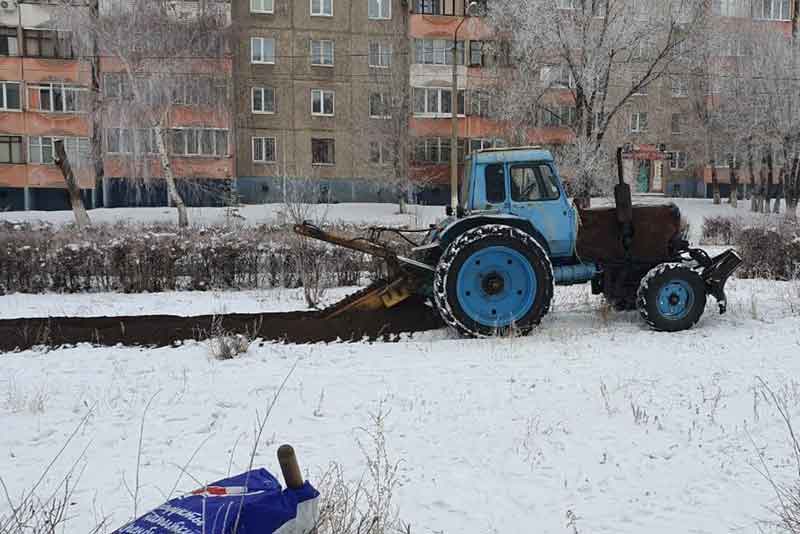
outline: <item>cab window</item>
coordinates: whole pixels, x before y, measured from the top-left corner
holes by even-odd
[[[486,166],[485,171],[485,182],[486,198],[487,202],[493,204],[505,202],[505,181],[504,168],[503,164],[491,164]]]
[[[512,201],[519,202],[526,202],[548,200],[554,200],[559,198],[559,191],[556,183],[556,179],[548,165],[544,164],[525,164],[523,165],[516,165],[511,168],[511,195]]]

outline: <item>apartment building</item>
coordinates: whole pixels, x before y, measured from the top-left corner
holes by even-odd
[[[232,14],[236,47],[234,68],[235,108],[237,136],[237,187],[241,198],[248,202],[282,201],[288,184],[312,179],[319,188],[302,188],[306,193],[312,189],[323,199],[374,201],[395,199],[395,194],[390,184],[380,178],[387,151],[372,133],[387,122],[406,120],[399,111],[391,117],[388,111],[389,90],[398,86],[392,81],[407,78],[405,70],[407,8],[401,0],[251,0],[234,3]]]
[[[75,173],[88,205],[93,205],[94,173],[89,164],[91,125],[86,116],[87,96],[91,75],[89,65],[76,57],[65,35],[49,25],[53,5],[30,1],[23,3],[12,1],[0,3],[0,209],[65,209],[69,207],[62,174],[53,163],[54,140],[63,139],[68,156],[73,163]]]
[[[114,112],[126,108],[124,80],[119,63],[106,56],[100,57],[99,94],[92,93],[92,58],[75,50],[70,35],[54,23],[57,4],[44,0],[10,0],[0,3],[0,209],[25,210],[70,209],[62,174],[54,163],[54,142],[61,138],[88,207],[147,205],[167,205],[167,197],[150,132],[145,128],[134,128]],[[229,97],[232,60],[228,58],[182,61],[180,69],[186,90],[176,90],[168,124],[171,153],[169,158],[188,205],[220,204],[225,182],[232,183],[235,174],[231,108],[227,102],[221,111],[217,100]],[[134,177],[125,162],[134,145],[145,147],[149,171]],[[178,2],[175,8],[180,12],[187,13],[198,9],[198,2]],[[91,103],[101,98],[102,109],[111,110],[98,118],[89,112],[98,110]],[[102,153],[104,173],[97,172],[92,154]],[[222,78],[224,87],[215,86],[209,81]],[[93,125],[100,125],[101,135],[93,136]],[[217,4],[229,13],[229,4]],[[88,9],[77,2],[73,9]],[[98,151],[92,144],[101,139]]]

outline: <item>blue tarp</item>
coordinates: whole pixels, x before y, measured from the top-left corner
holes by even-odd
[[[307,482],[297,490],[283,490],[278,480],[265,469],[257,469],[236,476],[215,482],[188,495],[171,500],[117,530],[112,534],[234,534],[272,534],[297,516],[298,504],[316,499],[319,493]]]

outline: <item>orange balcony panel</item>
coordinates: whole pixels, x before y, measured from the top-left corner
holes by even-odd
[[[26,166],[19,164],[0,164],[0,187],[24,187],[27,183],[27,179]]]
[[[26,134],[31,135],[77,136],[87,137],[91,135],[91,129],[88,116],[82,114],[67,114],[27,112],[24,117],[26,129]]]
[[[22,112],[0,112],[0,133],[7,134],[23,135],[25,131],[25,126],[23,114]]]
[[[182,126],[187,127],[191,126],[213,128],[229,128],[231,123],[230,116],[227,111],[185,106],[176,106],[173,110],[171,118],[171,122],[173,126]]]
[[[155,60],[152,65],[152,72],[167,73],[171,70],[177,73],[186,73],[209,74],[219,75],[221,73],[232,73],[232,57],[222,57],[218,59],[187,59],[183,58],[172,60],[163,59]],[[102,72],[124,72],[125,69],[123,65],[118,59],[111,57],[104,57],[100,60]],[[141,70],[146,73],[148,65],[143,65]]]
[[[21,58],[17,57],[4,57],[0,56],[0,79],[7,80],[22,80],[21,68],[22,64]]]
[[[78,85],[87,86],[91,83],[91,73],[89,64],[78,60],[47,59],[25,58],[23,66],[25,80],[29,82],[47,82],[51,81],[66,82]]]
[[[233,175],[233,158],[218,159],[214,158],[202,158],[200,157],[188,158],[173,157],[172,161],[174,172],[177,177],[218,178],[231,178]]]
[[[416,14],[411,14],[409,22],[409,37],[416,38],[443,39],[453,39],[455,30],[464,17],[452,16],[436,16]],[[481,17],[468,17],[459,30],[458,36],[459,40],[478,40],[491,39],[493,34],[488,26]]]

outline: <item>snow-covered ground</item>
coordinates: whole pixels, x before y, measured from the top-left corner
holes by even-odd
[[[143,437],[139,511],[161,503],[175,484],[185,463],[190,476],[207,483],[228,473],[246,468],[254,421],[293,365],[297,365],[273,412],[256,463],[278,473],[274,454],[279,443],[293,442],[312,482],[331,460],[341,462],[354,480],[367,468],[357,442],[381,402],[389,413],[385,434],[392,457],[401,460],[402,485],[395,494],[402,515],[417,533],[719,533],[757,532],[757,521],[770,517],[765,507],[774,501],[770,486],[756,471],[759,450],[779,481],[796,477],[785,430],[774,409],[759,393],[760,376],[788,403],[791,413],[800,417],[800,283],[731,280],[729,315],[718,316],[713,301],[695,329],[673,335],[648,331],[635,313],[606,312],[587,287],[557,288],[553,310],[531,337],[488,340],[460,340],[447,330],[428,332],[397,343],[308,345],[255,344],[248,353],[232,361],[211,360],[205,343],[190,342],[178,348],[74,348],[0,355],[0,475],[15,497],[31,485],[91,407],[92,415],[44,485],[55,481],[86,446],[85,458],[67,532],[84,533],[101,516],[110,515],[110,525],[117,526],[130,516],[137,459],[139,426],[149,401]],[[199,485],[185,474],[178,485],[179,492]]]
[[[400,214],[398,204],[356,203],[327,204],[313,205],[297,210],[305,218],[332,222],[381,224],[397,226],[409,225],[424,227],[444,216],[444,206],[408,206],[407,214]],[[286,206],[282,204],[263,204],[261,205],[245,205],[237,209],[239,217],[230,217],[230,209],[213,207],[187,208],[190,224],[199,225],[224,224],[231,222],[244,222],[248,224],[273,224],[287,221]],[[178,214],[174,208],[102,208],[89,211],[90,218],[97,223],[165,223],[176,224]],[[43,222],[58,225],[71,223],[75,221],[71,211],[19,211],[17,212],[0,212],[0,219],[12,222]]]
[[[400,214],[397,204],[342,203],[338,204],[309,206],[305,211],[304,217],[313,220],[359,224],[376,224],[422,228],[444,217],[444,206],[423,206],[409,205],[406,214]],[[748,221],[771,219],[775,217],[750,213],[748,201],[740,201],[737,210],[724,203],[715,207],[709,199],[694,199],[670,198],[657,195],[634,195],[634,203],[656,203],[675,202],[692,224],[692,239],[699,239],[703,217],[714,215],[736,216]],[[196,225],[223,224],[233,221],[251,224],[272,224],[286,221],[284,204],[265,204],[261,205],[248,205],[237,208],[241,218],[231,219],[227,208],[189,208],[189,222]],[[176,210],[169,208],[102,208],[89,211],[92,221],[99,223],[114,223],[122,221],[132,223],[176,223]],[[44,222],[57,225],[70,223],[74,221],[71,211],[30,211],[26,212],[0,212],[0,219],[12,222]],[[595,206],[610,205],[614,199],[598,199],[592,200]]]
[[[0,296],[0,319],[52,317],[71,317],[136,316],[158,314],[183,316],[220,315],[231,313],[259,313],[293,311],[306,306],[303,289],[278,289],[235,291],[197,291],[127,294],[105,292],[81,294],[29,294],[17,293]],[[361,288],[355,287],[338,287],[325,290],[320,306],[326,306]]]
[[[0,476],[15,497],[31,486],[89,410],[88,421],[44,482],[45,492],[85,449],[80,480],[65,532],[86,532],[103,515],[116,527],[131,516],[140,424],[146,409],[141,461],[139,511],[163,502],[177,480],[180,492],[246,467],[255,419],[292,367],[296,366],[270,420],[256,463],[278,473],[274,452],[279,443],[293,442],[313,482],[332,460],[342,463],[353,481],[366,472],[366,462],[357,442],[378,406],[389,411],[386,434],[391,455],[402,462],[397,504],[415,533],[719,533],[755,532],[774,500],[771,487],[756,470],[761,452],[774,477],[790,482],[797,475],[784,425],[760,390],[760,377],[776,390],[796,418],[800,410],[800,283],[732,279],[728,284],[729,314],[719,317],[712,298],[700,323],[690,331],[670,335],[648,331],[636,314],[608,311],[586,286],[557,289],[553,309],[531,337],[466,341],[445,330],[422,333],[397,343],[306,345],[254,344],[248,353],[230,362],[212,359],[206,343],[189,342],[178,348],[97,348],[86,345],[50,351],[0,354]],[[10,295],[0,297],[0,318],[159,313],[186,315],[233,312],[283,311],[305,307],[301,289],[239,292],[187,292],[162,294]],[[420,226],[442,216],[442,207],[411,207],[412,215],[398,215],[396,206],[345,204],[324,208],[327,220]],[[692,238],[697,241],[703,216],[719,214],[752,218],[743,202],[738,210],[701,200],[674,199],[692,224]],[[92,210],[95,221],[174,221],[173,209]],[[250,223],[279,222],[281,206],[248,206],[239,210]],[[70,212],[0,213],[2,219],[70,222]],[[197,225],[225,221],[225,209],[201,208],[189,215]],[[349,292],[350,288],[329,290],[329,301]],[[672,199],[637,197],[636,202],[659,202]],[[0,516],[8,506],[0,498]]]

